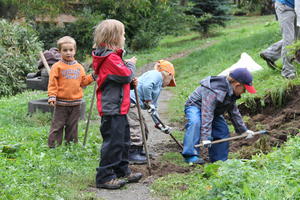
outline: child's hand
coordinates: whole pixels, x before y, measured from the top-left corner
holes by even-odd
[[[135,56],[129,59],[126,59],[125,62],[133,62],[131,63],[136,64],[137,58]]]
[[[51,101],[50,100],[49,105],[55,107],[56,103],[56,101]]]
[[[138,84],[138,79],[136,77],[132,79],[132,84],[135,88]]]

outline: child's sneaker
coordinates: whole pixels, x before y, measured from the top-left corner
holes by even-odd
[[[205,163],[205,161],[200,157],[196,156],[193,156],[185,158],[185,162],[186,162],[190,165],[196,164],[200,164],[201,165]]]
[[[132,173],[124,177],[126,182],[129,183],[135,183],[139,181],[142,177],[143,176],[142,173]]]
[[[97,188],[112,189],[119,189],[126,184],[126,181],[121,179],[113,179],[105,183],[99,184],[96,185]]]

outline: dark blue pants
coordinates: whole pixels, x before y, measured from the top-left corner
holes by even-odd
[[[198,107],[194,106],[187,106],[185,109],[185,113],[187,121],[185,134],[184,139],[184,148],[182,154],[185,158],[193,156],[200,156],[200,148],[196,148],[193,146],[200,143],[201,137],[201,111]],[[228,126],[223,116],[215,116],[212,123],[212,135],[213,140],[223,139],[229,137],[229,131]],[[229,142],[222,142],[224,143],[214,144],[209,148],[209,156],[212,163],[219,160],[225,161],[228,157],[229,147]]]
[[[130,132],[127,117],[126,115],[114,115],[112,116],[102,116],[101,121],[101,125],[100,130],[103,140],[101,150],[100,163],[97,169],[96,180],[96,184],[106,183],[112,179],[125,176],[131,173],[130,169],[128,166],[129,162],[128,161],[128,154],[130,143]]]

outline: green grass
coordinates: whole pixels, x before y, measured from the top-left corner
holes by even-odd
[[[34,114],[31,118],[27,113],[27,107],[28,101],[46,97],[46,93],[42,92],[25,92],[13,97],[0,99],[0,149],[14,147],[14,145],[18,145],[16,152],[8,153],[0,152],[0,193],[1,199],[84,199],[95,195],[83,191],[90,185],[94,185],[94,181],[95,169],[98,165],[99,153],[99,149],[102,139],[99,132],[99,125],[95,123],[90,125],[89,132],[88,143],[84,149],[82,146],[83,137],[85,126],[85,122],[81,121],[79,125],[80,144],[76,145],[62,146],[55,149],[49,149],[47,146],[47,139],[51,121],[51,115],[42,113]],[[85,97],[87,98],[91,97],[91,91]],[[92,119],[97,119],[95,111]],[[86,100],[88,109],[90,100]]]
[[[176,174],[165,177],[155,182],[152,188],[160,197],[165,197],[169,199],[179,199],[183,200],[202,199],[299,199],[300,192],[299,181],[294,174],[300,174],[300,169],[299,138],[292,138],[289,142],[283,149],[276,150],[268,155],[259,155],[254,157],[253,160],[245,160],[231,159],[227,161],[204,165],[204,172],[200,171],[182,175]],[[260,99],[259,104],[264,105],[264,96],[270,96],[275,106],[283,105],[285,92],[289,90],[295,84],[299,85],[299,79],[290,81],[281,77],[280,72],[269,69],[264,61],[259,57],[259,53],[281,37],[278,24],[272,20],[273,17],[261,17],[241,18],[237,21],[233,21],[229,23],[229,28],[221,30],[221,32],[215,39],[219,41],[214,45],[204,49],[194,52],[188,56],[173,61],[176,71],[176,75],[177,87],[172,90],[175,96],[170,103],[170,118],[174,121],[182,123],[184,115],[183,110],[185,101],[194,89],[199,86],[199,81],[205,77],[211,75],[216,75],[233,64],[238,61],[241,53],[246,52],[259,64],[264,68],[262,71],[254,73],[254,84],[258,92],[254,95],[248,94],[244,94],[239,103],[243,102],[250,107],[255,107],[255,98]],[[171,153],[163,157],[174,162],[178,162],[178,157]],[[176,133],[176,135],[182,137],[183,133]],[[231,158],[239,157],[237,155],[230,155]]]
[[[289,140],[284,147],[266,155],[260,155],[256,156],[251,160],[242,160],[232,159],[225,162],[219,161],[215,163],[205,165],[203,170],[196,170],[192,173],[188,174],[176,174],[165,177],[155,182],[152,186],[157,195],[170,199],[191,200],[199,199],[208,200],[213,199],[217,200],[226,199],[239,199],[254,200],[259,199],[263,200],[300,199],[300,179],[298,178],[300,174],[300,137]]]
[[[86,199],[95,198],[95,194],[86,191],[90,185],[94,185],[95,171],[99,161],[99,151],[102,140],[99,130],[99,119],[95,106],[89,131],[88,142],[85,148],[82,147],[85,125],[85,121],[80,121],[79,128],[79,137],[80,143],[76,145],[62,146],[52,150],[47,147],[47,139],[51,121],[51,114],[37,113],[31,117],[27,115],[27,109],[28,101],[47,97],[46,92],[38,92],[28,91],[13,97],[0,98],[0,149],[11,147],[12,151],[17,152],[8,153],[0,152],[0,199]],[[192,33],[178,37],[167,37],[162,40],[159,47],[141,52],[136,52],[139,67],[143,65],[184,51],[195,50],[189,57],[173,60],[176,70],[177,87],[172,90],[175,96],[170,105],[170,115],[173,120],[181,121],[183,117],[183,106],[188,96],[198,85],[198,81],[208,75],[215,75],[230,66],[238,60],[241,52],[246,52],[265,68],[263,71],[255,74],[255,86],[258,90],[256,97],[261,97],[270,91],[273,95],[275,100],[280,98],[280,94],[291,84],[296,84],[300,81],[286,81],[278,73],[268,69],[265,64],[258,56],[258,52],[280,38],[279,29],[272,16],[248,17],[237,18],[229,22],[226,29],[215,29],[215,37],[207,39],[200,39],[197,33]],[[170,176],[166,179],[163,179],[154,185],[154,189],[158,194],[167,196],[174,199],[195,199],[200,193],[207,194],[212,190],[210,185],[206,185],[209,180],[203,179],[202,167],[193,173],[186,176],[180,175]],[[181,156],[177,153],[168,153],[163,156],[161,160],[170,160],[180,166]],[[89,86],[85,91],[86,109],[88,114],[93,90],[93,86]],[[197,50],[209,41],[216,41],[214,45],[202,50]],[[251,102],[254,96],[246,95],[241,102]],[[183,137],[183,133],[178,131],[173,134],[181,141]],[[244,191],[248,190],[245,185]],[[226,187],[223,192],[227,192]],[[244,164],[235,164],[239,166]],[[216,173],[213,169],[209,169]]]

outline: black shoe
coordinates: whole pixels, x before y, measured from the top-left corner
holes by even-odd
[[[149,153],[149,158],[153,159],[154,158],[158,156],[156,153],[150,152]],[[146,152],[142,149],[142,151],[140,151],[140,155],[145,156],[146,156]]]
[[[129,174],[129,175],[124,177],[126,182],[129,183],[135,183],[139,181],[142,177],[143,176],[142,173],[133,173]]]
[[[132,147],[129,149],[129,153],[128,158],[130,164],[146,164],[147,162],[147,158],[144,156],[140,154],[140,148],[136,147]]]
[[[265,60],[267,64],[271,69],[275,70],[279,70],[277,65],[276,65],[274,61],[269,58],[268,58],[262,53],[260,53],[260,57]]]
[[[118,179],[113,179],[105,183],[99,184],[96,185],[97,188],[112,189],[119,189],[125,185],[127,181],[126,180]]]

